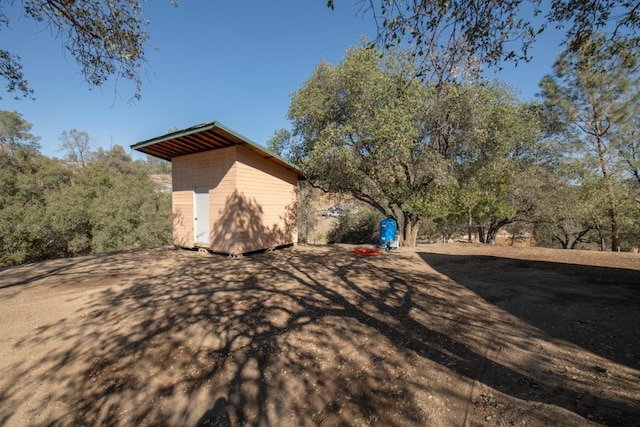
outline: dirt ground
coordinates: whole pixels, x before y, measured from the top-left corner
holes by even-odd
[[[435,243],[369,258],[352,255],[353,246],[301,246],[236,259],[170,248],[160,248],[45,262],[0,270],[0,426],[142,425],[211,426],[637,426],[640,422],[640,255]]]

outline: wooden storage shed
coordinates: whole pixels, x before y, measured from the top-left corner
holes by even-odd
[[[172,162],[172,193],[173,239],[176,246],[187,248],[205,248],[211,251],[235,255],[297,243],[296,212],[295,208],[297,181],[304,178],[303,173],[296,167],[239,134],[217,122],[211,122],[167,134],[132,145],[133,149]]]

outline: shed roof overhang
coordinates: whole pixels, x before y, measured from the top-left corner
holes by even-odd
[[[297,174],[300,180],[305,178],[304,173],[295,166],[245,137],[230,129],[218,122],[213,121],[166,134],[161,136],[140,142],[131,146],[132,149],[169,161],[175,157],[234,146],[243,145],[252,150],[264,158],[268,159]]]

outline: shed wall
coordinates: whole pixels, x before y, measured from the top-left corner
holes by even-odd
[[[209,212],[209,230],[214,222],[218,221],[223,210],[226,196],[235,190],[235,146],[221,149],[177,157],[172,159],[172,176],[173,186],[172,197],[173,235],[174,245],[189,248],[194,247],[194,190],[196,186],[209,188],[210,207]]]
[[[172,159],[173,187],[173,222],[174,244],[183,247],[194,247],[193,224],[193,194],[195,186],[206,186],[210,188],[210,207],[209,211],[210,227],[210,250],[217,252],[236,254],[296,243],[297,235],[295,209],[297,174],[243,146],[238,146],[183,156]]]
[[[217,227],[214,223],[214,235],[217,229],[232,229],[235,235],[234,246],[224,252],[235,253],[242,253],[285,245],[297,243],[297,234],[295,208],[297,180],[297,175],[272,161],[243,146],[238,146],[236,153],[236,191],[231,198],[233,202],[227,205],[228,213],[234,213],[220,220]]]

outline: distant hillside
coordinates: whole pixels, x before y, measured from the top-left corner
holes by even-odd
[[[159,191],[164,192],[171,192],[172,188],[172,178],[171,174],[152,174],[151,177],[152,180],[156,185]]]

